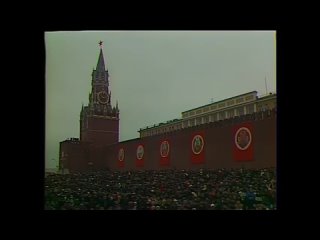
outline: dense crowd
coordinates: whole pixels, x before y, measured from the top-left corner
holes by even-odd
[[[45,179],[45,209],[50,210],[272,210],[276,209],[276,170],[273,168],[256,170],[246,169],[236,169],[228,170],[224,169],[210,170],[203,169],[194,171],[178,170],[148,171],[134,171],[116,172],[106,171],[85,173],[59,174],[49,174]]]

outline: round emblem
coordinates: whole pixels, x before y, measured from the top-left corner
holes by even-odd
[[[144,147],[141,145],[140,144],[137,148],[137,153],[136,151],[137,157],[137,159],[141,160],[143,158],[144,152]]]
[[[124,149],[122,148],[119,149],[118,157],[119,161],[123,161],[125,156]]]
[[[198,135],[194,136],[194,137],[192,141],[192,150],[194,154],[200,154],[202,152],[204,145],[204,140],[202,136],[201,135]]]
[[[169,145],[168,141],[163,141],[160,146],[160,153],[161,157],[167,157],[169,154]]]
[[[252,140],[251,133],[249,129],[245,127],[242,127],[238,129],[235,135],[235,143],[238,148],[238,149],[242,150],[246,150],[250,145]]]

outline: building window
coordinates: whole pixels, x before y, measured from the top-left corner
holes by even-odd
[[[182,128],[186,128],[187,126],[187,121],[183,121],[185,122],[182,122]]]
[[[244,111],[243,107],[240,107],[236,109],[237,116],[239,116],[244,115]]]
[[[225,103],[221,103],[217,106],[220,108],[225,106]]]
[[[234,117],[234,109],[230,110],[228,112],[228,117],[230,118]]]
[[[245,97],[246,102],[248,100],[249,100],[253,99],[253,95],[252,95]]]
[[[234,104],[234,100],[230,100],[232,101],[228,101],[227,106],[233,105]]]
[[[240,103],[244,101],[244,99],[242,98],[238,98],[236,101],[236,103]]]
[[[215,116],[217,113],[210,115],[211,120],[209,121],[213,122],[216,121],[215,118]]]
[[[219,115],[219,120],[224,120],[225,118],[225,112],[220,112]]]
[[[217,108],[217,105],[212,105],[211,108],[211,110],[213,110]]]
[[[254,108],[253,104],[251,104],[247,106],[246,113],[248,114],[252,114],[254,112]]]
[[[196,125],[200,125],[201,123],[201,118],[197,118],[196,121]]]

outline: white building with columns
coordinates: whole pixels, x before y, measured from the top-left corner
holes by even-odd
[[[271,93],[264,95],[258,96],[256,91],[246,93],[202,106],[189,110],[182,112],[182,119],[176,119],[146,127],[139,130],[140,136],[141,138],[170,132],[181,129],[196,126],[202,124],[219,121],[241,116],[248,115],[259,112],[263,112],[276,109],[276,105],[277,99],[276,93]]]

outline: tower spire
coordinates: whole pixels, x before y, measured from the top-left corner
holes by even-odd
[[[96,69],[99,72],[105,71],[105,66],[103,54],[102,47],[102,43],[104,42],[100,41],[99,43],[100,49],[100,53]]]

